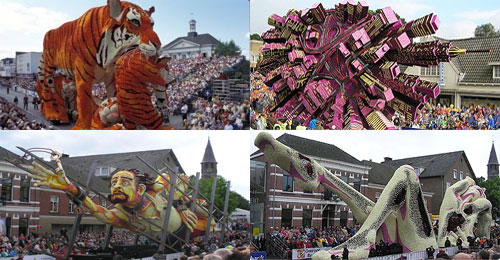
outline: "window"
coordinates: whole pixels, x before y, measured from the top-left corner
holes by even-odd
[[[74,202],[70,199],[69,201],[69,205],[68,212],[69,213],[73,214],[74,212],[74,210],[76,206]]]
[[[12,179],[10,178],[3,178],[2,181],[2,185],[0,199],[2,201],[11,201],[12,199]]]
[[[361,185],[361,179],[359,178],[354,178],[354,187],[353,185],[354,189],[357,189],[355,190],[360,191]]]
[[[282,190],[288,192],[293,192],[293,180],[291,176],[288,173],[284,172],[283,171],[282,184]]]
[[[446,189],[448,189],[451,185],[448,181],[446,184]]]
[[[109,177],[109,167],[100,167],[96,169],[95,176],[105,177]]]
[[[50,212],[52,213],[56,213],[58,212],[58,208],[59,198],[58,196],[51,196],[50,201]]]
[[[493,66],[493,78],[500,78],[500,66]]]
[[[19,236],[20,234],[27,235],[28,233],[28,220],[29,222],[28,218],[19,218]]]
[[[312,210],[303,210],[302,226],[305,227],[311,227],[312,225]]]
[[[292,210],[290,209],[282,209],[282,216],[281,223],[281,227],[292,227]]]
[[[453,178],[456,179],[457,179],[457,171],[455,168],[453,171]]]
[[[348,212],[346,211],[341,211],[340,214],[340,226],[346,227],[347,226],[347,222]]]
[[[381,193],[380,192],[376,192],[375,195],[375,201],[377,202],[380,197]]]
[[[30,180],[28,179],[23,179],[22,181],[21,179],[20,194],[20,201],[23,202],[29,202],[30,184]]]
[[[460,171],[460,180],[463,180],[463,171]]]
[[[341,176],[340,179],[346,183],[348,183],[348,177],[346,176]]]
[[[431,66],[429,67],[421,67],[421,75],[424,76],[439,76],[439,70],[438,66]]]

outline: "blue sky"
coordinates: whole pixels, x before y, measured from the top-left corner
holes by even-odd
[[[156,11],[153,15],[155,22],[155,30],[160,37],[163,45],[181,36],[186,36],[189,29],[188,21],[193,18],[197,21],[197,33],[209,33],[217,39],[224,41],[234,40],[242,50],[244,55],[248,55],[249,45],[248,31],[249,27],[249,0],[212,0],[208,1],[198,0],[130,0],[147,10],[151,6],[155,6]],[[0,0],[0,5],[2,12],[0,24],[0,58],[13,57],[16,50],[21,51],[41,51],[45,32],[59,26],[65,22],[73,20],[79,17],[87,10],[93,7],[105,5],[107,0],[74,0],[70,1],[58,0],[46,0],[42,1],[36,0]]]
[[[373,10],[387,6],[391,6],[393,10],[408,21],[415,19],[430,13],[435,13],[440,17],[441,24],[436,36],[452,39],[472,37],[476,26],[490,22],[498,29],[500,29],[500,2],[497,0],[470,1],[460,0],[364,0]],[[291,8],[301,10],[309,7],[319,0],[251,0],[250,12],[251,18],[250,32],[254,32],[261,33],[270,28],[267,24],[267,17],[274,13],[284,15]],[[329,1],[322,1],[324,8],[331,8],[341,0]]]

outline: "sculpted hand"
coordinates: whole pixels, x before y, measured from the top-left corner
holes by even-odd
[[[37,180],[34,184],[36,186],[47,186],[59,190],[68,190],[70,186],[71,182],[66,178],[64,171],[59,171],[55,173],[47,169],[36,162],[32,162],[34,166],[30,168],[33,174],[29,174],[30,177]]]
[[[184,210],[179,212],[183,222],[184,222],[190,231],[192,232],[198,220],[197,216],[191,211],[188,209]]]

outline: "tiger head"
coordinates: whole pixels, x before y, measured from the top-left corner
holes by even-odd
[[[117,0],[109,0],[106,7],[110,17],[110,23],[106,27],[108,28],[102,36],[97,55],[97,60],[100,66],[105,66],[109,64],[121,54],[138,45],[142,53],[149,57],[160,54],[161,42],[157,34],[153,29],[154,25],[154,21],[151,15],[156,10],[152,7],[146,11],[134,4],[128,2]]]

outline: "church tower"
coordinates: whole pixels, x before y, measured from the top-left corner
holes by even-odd
[[[488,169],[487,171],[488,177],[488,179],[492,178],[499,177],[499,163],[497,159],[496,150],[495,152],[494,141],[491,148],[489,160],[487,165]]]
[[[207,145],[205,149],[205,153],[203,157],[203,159],[201,163],[201,173],[203,178],[206,178],[217,175],[217,162],[214,155],[210,141],[210,139],[208,139],[208,141]]]

